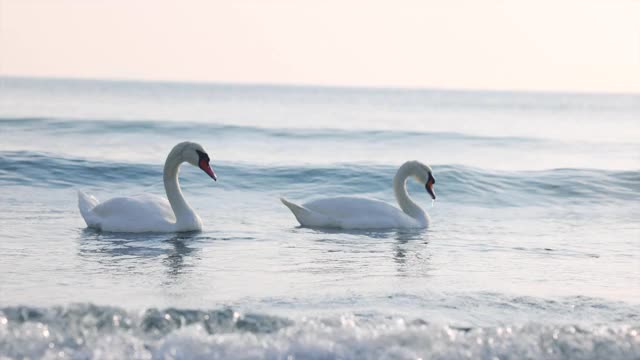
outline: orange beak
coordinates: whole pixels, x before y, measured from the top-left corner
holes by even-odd
[[[217,181],[217,178],[215,173],[206,160],[207,159],[201,159],[199,162],[199,168],[203,170],[206,173],[215,181]]]
[[[428,180],[425,186],[426,191],[427,191],[434,201],[436,198],[436,196],[433,187],[435,183],[435,179],[430,175]]]

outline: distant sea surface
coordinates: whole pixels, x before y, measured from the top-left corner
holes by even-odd
[[[640,95],[493,92],[131,82],[10,78],[0,78],[0,358],[69,358],[336,359],[639,359],[640,351]],[[162,167],[169,150],[181,140],[197,141],[210,152],[218,183],[188,164],[182,167],[181,182],[186,199],[204,220],[203,232],[179,234],[117,234],[88,230],[78,211],[76,190],[85,190],[101,200],[146,192],[163,195]],[[438,199],[433,206],[420,184],[409,182],[409,193],[429,212],[432,222],[427,230],[354,231],[346,232],[302,228],[278,199],[281,195],[300,202],[325,196],[360,195],[395,203],[390,182],[402,162],[415,159],[433,166]]]

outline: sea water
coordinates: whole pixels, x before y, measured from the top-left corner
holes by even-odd
[[[309,359],[639,359],[640,351],[640,95],[421,90],[0,78],[0,358]],[[78,188],[101,199],[144,193],[163,195],[162,170],[165,157],[176,142],[196,141],[207,149],[219,178],[216,183],[198,169],[184,164],[179,177],[186,199],[204,220],[203,232],[176,234],[119,234],[88,230],[76,207]],[[437,199],[434,207],[421,184],[408,181],[409,194],[430,213],[431,226],[424,230],[346,231],[301,228],[279,197],[298,202],[328,196],[359,195],[395,203],[390,182],[403,161],[416,159],[433,166]]]

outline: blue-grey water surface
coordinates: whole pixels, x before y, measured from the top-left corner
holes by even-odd
[[[640,354],[640,95],[623,95],[335,88],[0,78],[0,358],[92,358],[391,359],[601,359],[638,359]],[[146,192],[163,195],[162,164],[170,148],[183,140],[199,141],[209,152],[220,181],[214,182],[197,169],[184,164],[180,175],[184,194],[205,222],[203,232],[178,234],[106,234],[87,229],[77,209],[77,188],[93,194],[100,199]],[[399,164],[415,158],[431,165],[437,180],[435,207],[419,184],[411,183],[408,190],[431,215],[430,229],[347,232],[301,228],[278,199],[281,195],[299,201],[325,196],[360,195],[395,203],[390,183]]]

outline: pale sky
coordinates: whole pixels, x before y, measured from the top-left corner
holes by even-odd
[[[256,83],[484,89],[608,92],[640,92],[640,0],[437,0],[432,1],[286,0],[163,1],[159,0],[0,0],[0,75]]]

